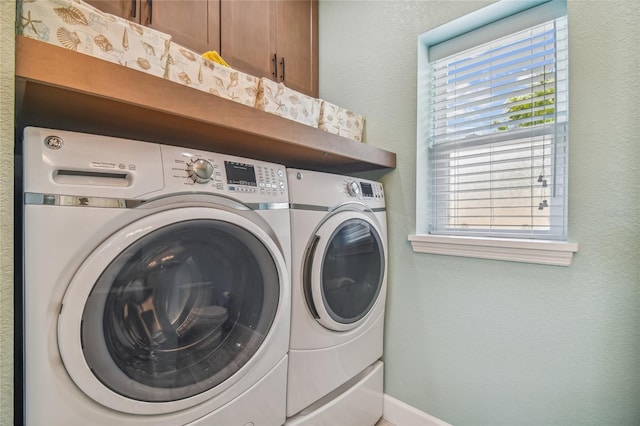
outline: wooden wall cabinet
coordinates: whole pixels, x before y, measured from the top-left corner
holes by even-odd
[[[85,2],[95,7],[104,12],[109,13],[136,22],[140,23],[140,0],[85,0]]]
[[[318,7],[317,0],[221,0],[221,55],[231,66],[258,77],[266,77],[278,82],[283,82],[288,87],[314,97],[318,97]]]
[[[197,52],[202,53],[212,50],[220,52],[220,0],[85,0],[86,2],[103,11],[152,28],[170,35],[175,42]]]
[[[318,0],[84,0],[101,10],[150,27],[171,35],[175,42],[199,53],[215,50],[234,68],[257,77],[266,77],[278,82],[283,82],[288,87],[313,97],[318,97]]]

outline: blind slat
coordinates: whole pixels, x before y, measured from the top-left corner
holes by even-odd
[[[555,134],[557,135],[556,139],[563,138],[566,133],[564,126],[543,126],[534,126],[526,128],[519,128],[502,132],[497,131],[491,134],[478,134],[468,135],[464,138],[452,139],[450,140],[443,136],[437,137],[433,135],[429,148],[435,152],[458,151],[469,148],[492,144],[496,146],[506,142],[527,139],[534,140],[538,138],[551,137]]]
[[[522,87],[521,82],[516,82],[509,85],[510,92],[507,97],[495,92],[496,88],[489,88],[473,94],[469,97],[464,96],[464,99],[458,98],[455,103],[450,100],[445,100],[435,105],[434,114],[438,120],[436,124],[441,127],[443,120],[449,121],[453,118],[460,119],[470,116],[478,116],[480,112],[486,114],[489,112],[496,115],[515,110],[515,108],[525,104],[539,105],[538,101],[547,100],[555,100],[555,84],[541,84],[534,87],[530,86]]]

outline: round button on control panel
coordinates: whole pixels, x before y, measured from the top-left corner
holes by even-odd
[[[360,186],[357,182],[353,181],[348,181],[347,184],[347,191],[350,196],[359,198],[361,194],[361,191]]]
[[[205,183],[211,180],[214,172],[214,168],[212,164],[208,161],[203,159],[199,159],[189,163],[187,166],[187,170],[190,178],[196,183]]]

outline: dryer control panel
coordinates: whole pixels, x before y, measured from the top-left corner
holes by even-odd
[[[326,206],[330,208],[340,205],[346,202],[356,202],[364,204],[373,209],[386,209],[384,190],[381,182],[354,177],[299,169],[288,168],[287,173],[290,197],[291,203]]]

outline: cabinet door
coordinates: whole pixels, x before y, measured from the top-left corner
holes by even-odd
[[[314,97],[318,97],[318,5],[317,0],[278,0],[277,29],[278,81],[283,81],[286,86],[290,88]]]
[[[211,50],[220,51],[220,0],[143,0],[143,16],[142,23],[164,33],[170,34],[173,41],[198,53],[203,53]]]
[[[226,62],[236,69],[258,77],[265,77],[276,80],[274,57],[277,53],[276,38],[277,31],[276,26],[277,3],[273,0],[221,0],[221,55]]]
[[[85,0],[85,2],[104,12],[108,13],[139,23],[141,14],[141,0]]]

